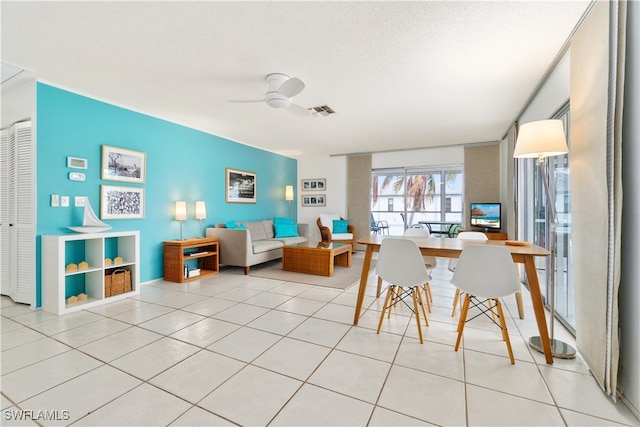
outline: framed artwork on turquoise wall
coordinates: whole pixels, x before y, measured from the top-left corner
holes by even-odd
[[[257,203],[257,177],[256,173],[234,169],[226,168],[226,203]]]
[[[101,185],[100,212],[100,218],[104,220],[117,219],[144,219],[144,204],[145,200],[144,193],[144,188],[138,187]]]
[[[144,183],[146,172],[146,153],[122,148],[103,145],[102,152],[101,179],[137,183]]]

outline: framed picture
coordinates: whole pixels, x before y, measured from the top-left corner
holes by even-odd
[[[303,195],[301,199],[302,206],[304,207],[325,206],[326,204],[326,196],[323,194],[316,194],[314,195]]]
[[[301,182],[302,191],[326,191],[326,178],[319,178],[317,179],[302,179]]]
[[[102,145],[102,152],[101,179],[137,183],[144,183],[146,172],[146,153],[110,146]]]
[[[144,218],[144,188],[136,187],[101,185],[100,214],[101,219],[140,219]]]
[[[256,173],[228,168],[226,168],[226,203],[257,203],[257,177]]]

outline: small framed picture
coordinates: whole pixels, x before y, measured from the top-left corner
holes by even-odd
[[[303,195],[301,199],[301,202],[303,207],[326,206],[326,196],[323,194],[317,194],[313,195]]]
[[[104,145],[102,145],[102,152],[101,179],[137,183],[144,183],[146,172],[146,154],[142,152]]]
[[[226,168],[226,203],[257,203],[257,177],[256,173],[234,169]]]
[[[107,185],[101,185],[100,214],[101,219],[144,219],[144,188],[138,187],[115,186]]]
[[[326,191],[326,178],[319,178],[317,179],[302,179],[301,182],[302,191]]]

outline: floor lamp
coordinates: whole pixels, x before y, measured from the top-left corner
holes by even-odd
[[[289,202],[289,216],[287,217],[291,218],[291,202],[294,198],[293,187],[292,185],[287,185],[285,188],[285,200]]]
[[[575,358],[576,350],[568,344],[554,339],[555,303],[555,275],[556,243],[557,239],[556,232],[558,221],[555,205],[555,200],[550,191],[548,171],[545,159],[552,156],[562,155],[568,152],[562,120],[543,120],[523,124],[519,130],[513,158],[537,158],[540,171],[543,178],[550,221],[551,232],[550,236],[551,240],[549,249],[550,253],[550,294],[549,298],[551,315],[550,324],[550,341],[553,356],[566,359]],[[530,337],[529,345],[540,352],[544,352],[540,336]]]

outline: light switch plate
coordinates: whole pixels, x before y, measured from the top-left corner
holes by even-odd
[[[85,174],[80,172],[70,172],[69,175],[68,174],[70,180],[77,181],[85,181]]]
[[[69,207],[69,196],[61,196],[60,200],[62,208],[63,207]]]
[[[51,207],[59,207],[60,203],[59,196],[58,194],[52,194],[51,197]]]

